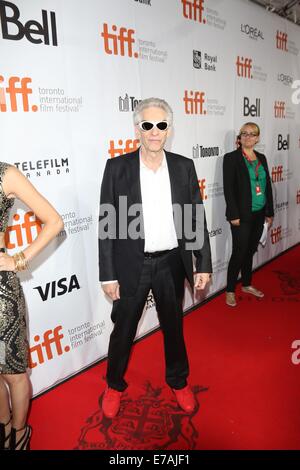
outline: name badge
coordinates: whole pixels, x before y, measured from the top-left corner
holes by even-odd
[[[256,187],[256,195],[258,196],[262,194],[261,190],[260,185],[257,184]]]

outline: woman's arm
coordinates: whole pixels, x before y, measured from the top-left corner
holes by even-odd
[[[29,261],[37,255],[63,228],[63,222],[61,217],[48,201],[42,196],[21,172],[11,165],[7,170],[3,178],[2,187],[7,197],[16,197],[29,207],[42,222],[44,225],[37,237],[23,252],[27,261]]]

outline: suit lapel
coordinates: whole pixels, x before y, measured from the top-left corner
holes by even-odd
[[[179,203],[181,202],[180,197],[180,193],[179,189],[181,186],[180,174],[181,174],[177,167],[175,159],[173,158],[169,152],[165,151],[168,168],[170,182],[171,192],[172,203]]]
[[[139,150],[132,153],[132,155],[128,156],[128,163],[127,176],[128,184],[133,203],[142,203],[141,189],[140,178],[140,163]]]

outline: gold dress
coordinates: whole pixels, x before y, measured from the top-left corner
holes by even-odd
[[[25,301],[23,291],[16,273],[11,271],[0,271],[0,373],[5,374],[9,374],[24,373],[28,365],[28,346],[25,317],[26,313]],[[2,185],[3,176],[10,165],[6,163],[0,162],[0,232],[5,232],[8,224],[10,210],[14,203],[14,199],[7,198],[3,190]],[[5,252],[5,248],[0,248],[0,251]]]

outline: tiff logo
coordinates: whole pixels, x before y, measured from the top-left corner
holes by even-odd
[[[283,139],[283,137],[280,133],[278,136],[278,145],[277,147],[278,151],[283,150],[289,150],[290,136],[291,135],[287,134],[287,139]]]
[[[252,72],[252,59],[238,56],[237,57],[236,65],[237,69],[237,75],[238,77],[249,78],[251,79],[252,77],[251,70]]]
[[[108,151],[109,154],[111,158],[135,151],[139,147],[139,143],[140,143],[139,139],[127,139],[124,144],[124,142],[120,139],[118,142],[119,147],[115,147],[115,142],[114,140],[110,140],[110,147]]]
[[[277,243],[281,240],[281,226],[276,227],[278,228],[271,229],[271,240],[272,244],[276,244]]]
[[[248,97],[244,97],[243,106],[243,115],[245,116],[260,117],[260,108],[261,100],[260,98],[256,98],[255,104],[251,104],[250,106],[250,100]]]
[[[61,325],[53,329],[47,330],[44,332],[42,342],[39,335],[34,336],[34,341],[36,344],[29,349],[30,356],[29,365],[31,369],[35,368],[39,364],[43,364],[47,358],[47,360],[52,360],[54,356],[53,353],[57,355],[61,355],[65,352],[69,352],[71,347],[67,345],[63,348],[61,341],[64,337],[63,333],[60,333],[62,329]]]
[[[49,297],[53,298],[59,296],[72,292],[73,289],[81,289],[76,275],[74,273],[68,281],[66,277],[60,279],[57,281],[48,282],[44,288],[41,286],[34,287],[39,293],[42,301],[46,301]],[[50,290],[50,285],[51,287],[51,293]]]
[[[288,51],[287,46],[288,36],[287,34],[277,30],[276,37],[276,48],[287,52]]]
[[[272,182],[274,182],[272,183],[279,182],[283,181],[283,166],[281,165],[277,165],[279,166],[272,167],[272,174],[271,172]]]
[[[103,31],[101,35],[104,41],[104,49],[107,54],[111,55],[111,54],[131,57],[138,58],[138,53],[133,51],[133,45],[135,41],[134,37],[135,31],[134,29],[129,29],[122,27],[119,30],[119,35],[118,32],[118,28],[115,24],[111,27],[113,32],[109,32],[108,25],[107,23],[103,23]]]
[[[141,100],[139,100],[132,96],[129,97],[127,93],[123,99],[120,95],[119,100],[119,109],[121,112],[125,112],[134,111],[135,108],[140,101]]]
[[[27,86],[32,82],[31,78],[27,77],[22,78],[14,76],[9,78],[8,83],[8,87],[0,87],[0,112],[7,112],[8,106],[12,112],[16,112],[20,110],[20,103],[18,103],[17,96],[21,97],[21,109],[25,112],[30,112],[29,99],[29,95],[32,94],[32,89]],[[38,106],[32,104],[31,109],[34,112],[38,111]],[[4,81],[4,77],[0,75],[0,86]],[[7,101],[7,95],[9,98],[9,107]]]
[[[300,190],[297,190],[296,197],[296,204],[300,204]]]
[[[182,1],[183,9],[183,16],[188,19],[191,20],[197,21],[197,22],[205,24],[206,22],[205,18],[203,17],[204,5],[204,0],[180,0]]]
[[[197,114],[204,115],[206,114],[206,110],[204,109],[205,97],[205,92],[195,91],[189,91],[185,90],[185,94],[183,99],[185,106],[185,113],[188,114]],[[187,95],[189,94],[190,96]]]
[[[274,117],[277,118],[285,118],[285,102],[283,101],[275,101],[274,106]]]
[[[203,179],[199,179],[198,182],[201,195],[202,199],[203,200],[207,200],[206,189],[206,180],[205,178]]]
[[[42,223],[40,219],[38,219],[32,211],[24,213],[24,222],[12,225],[7,227],[5,234],[5,244],[8,249],[13,249],[17,247],[23,247],[32,243],[33,239],[33,228],[35,237],[37,236],[42,229]],[[12,219],[17,222],[21,219],[19,214],[15,214]]]
[[[2,35],[3,39],[17,41],[22,40],[25,36],[27,40],[33,44],[39,44],[50,45],[50,38],[52,41],[52,46],[58,46],[57,37],[56,17],[55,13],[51,11],[48,17],[47,10],[42,10],[42,22],[40,23],[34,20],[30,20],[23,24],[19,19],[20,17],[20,12],[17,6],[10,2],[0,0],[0,15]]]

